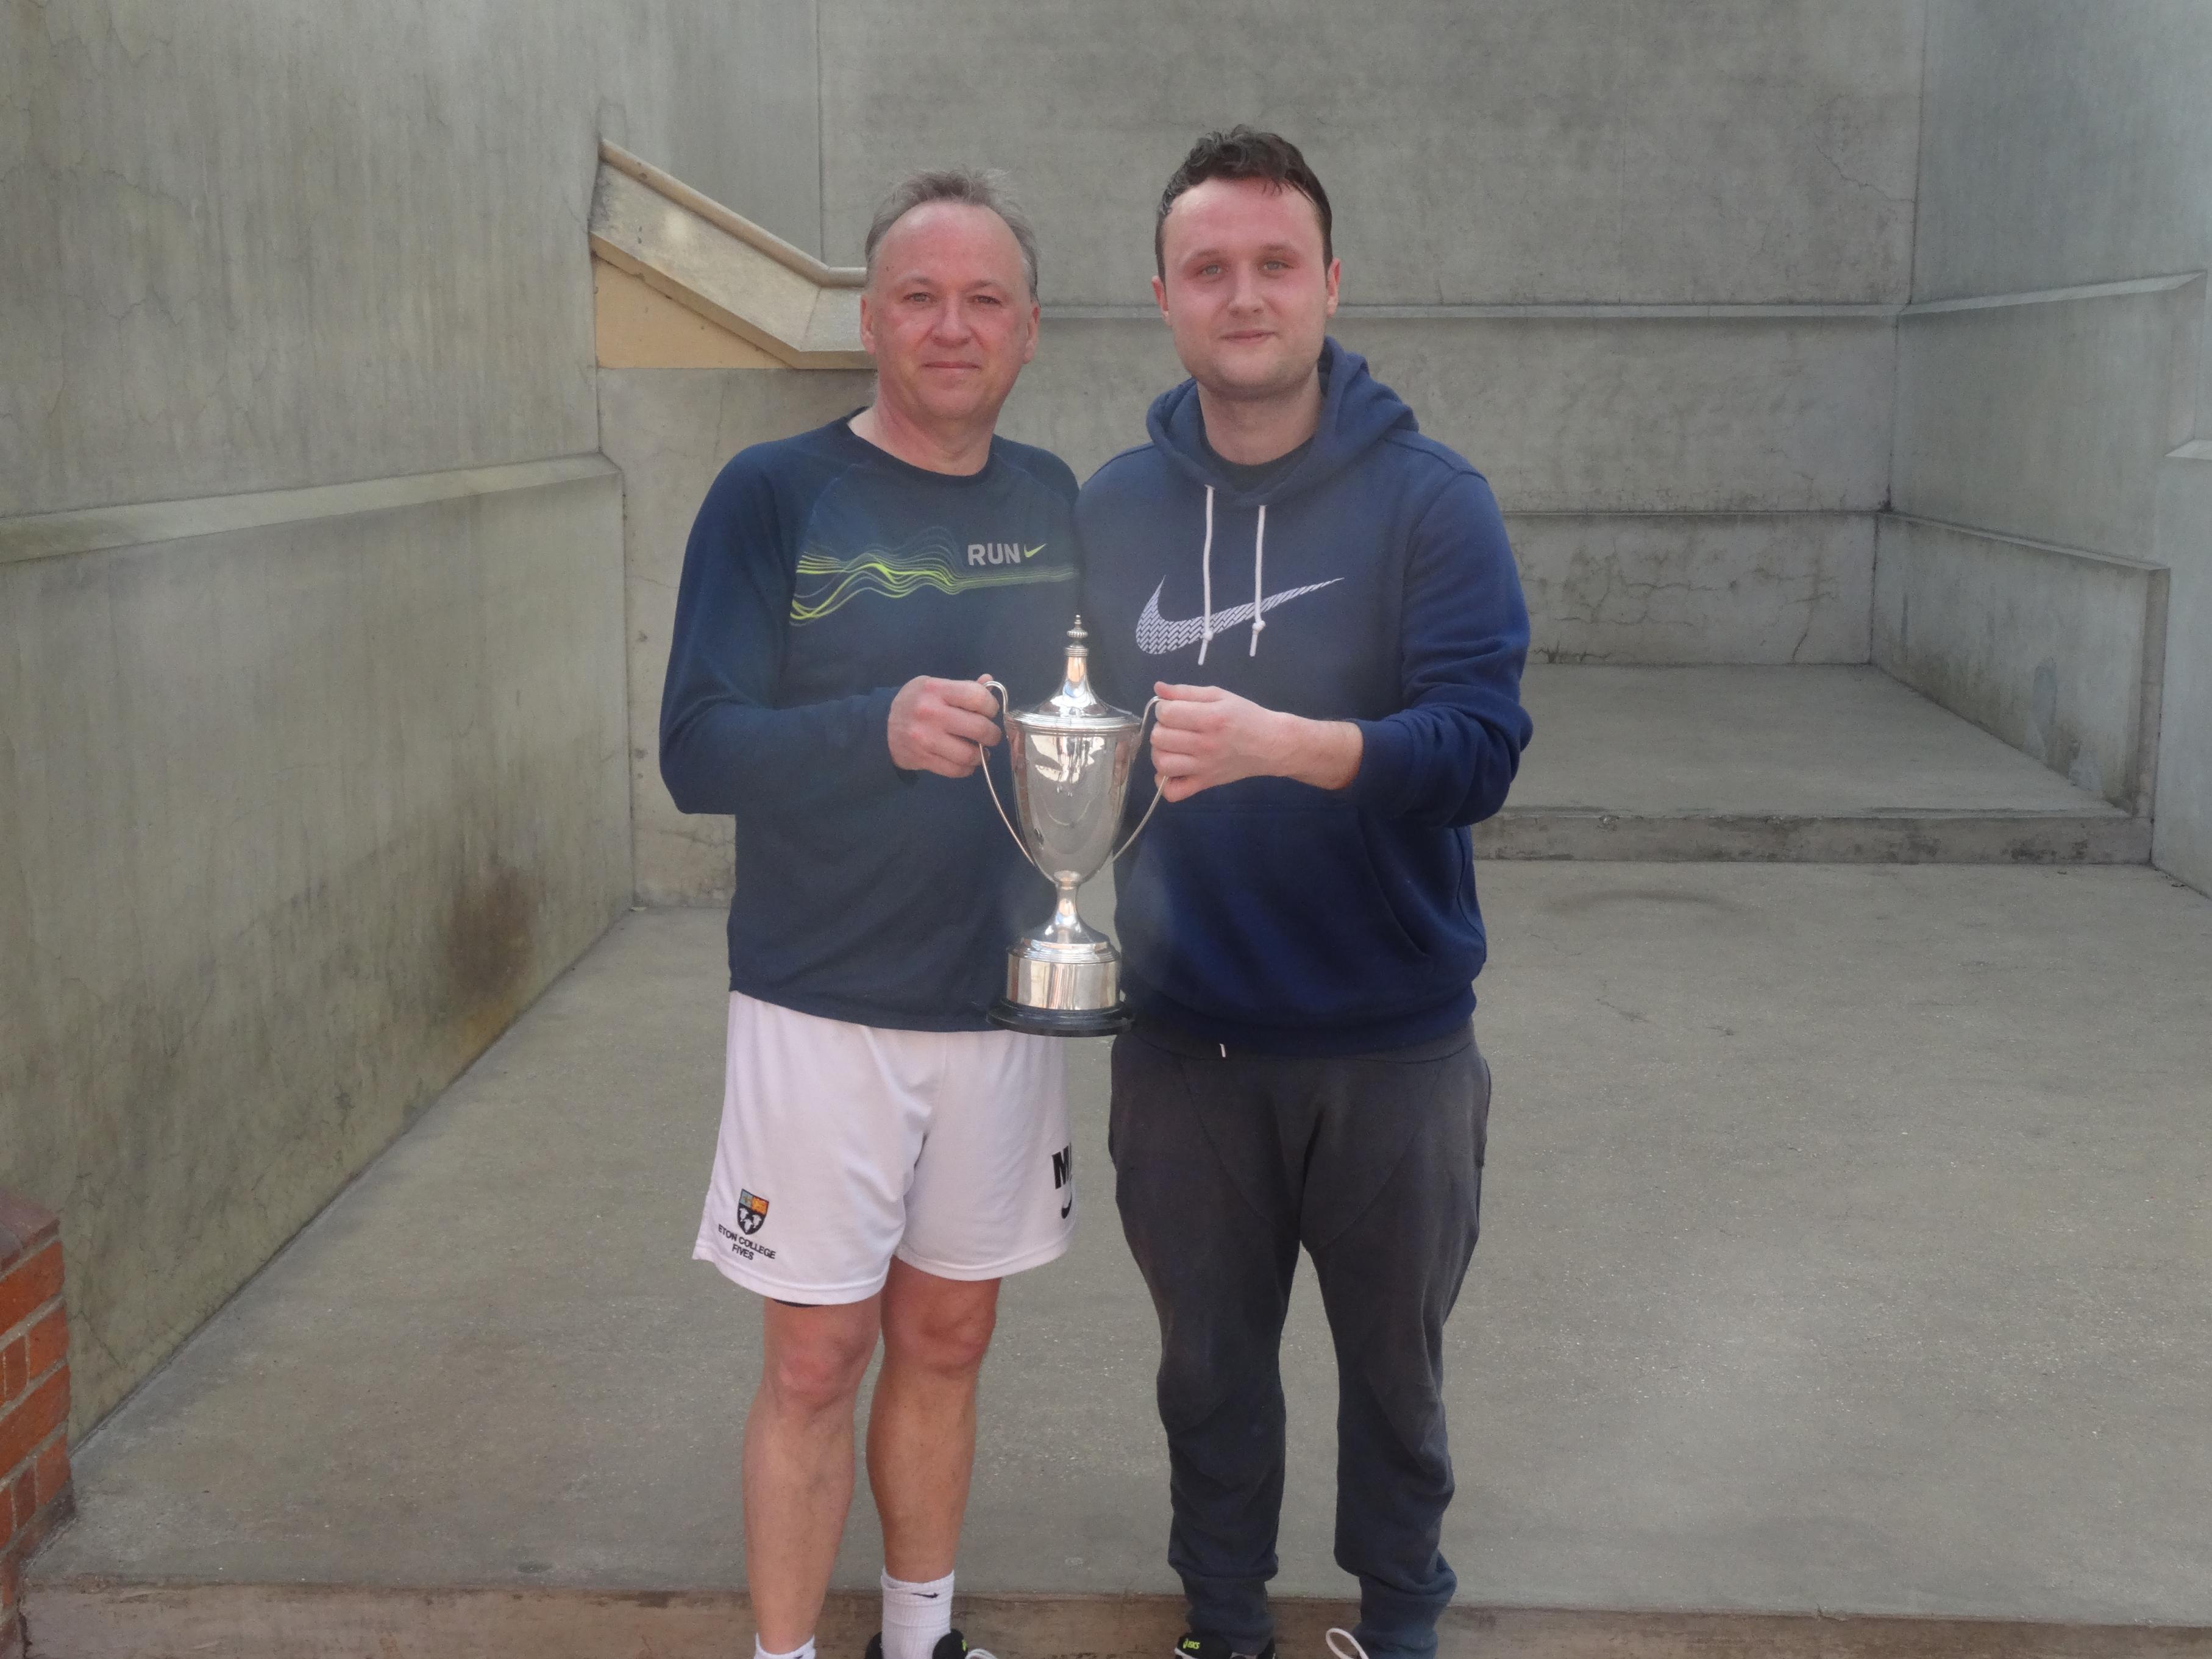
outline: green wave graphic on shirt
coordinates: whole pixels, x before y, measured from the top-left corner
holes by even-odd
[[[956,550],[940,532],[933,532],[897,550],[873,545],[846,559],[811,549],[797,561],[790,618],[794,626],[818,621],[866,594],[897,600],[927,590],[953,594],[986,588],[1071,580],[1077,573],[1068,566],[1041,568],[1031,562],[1049,544],[1019,547],[1021,563],[969,566],[964,550]]]

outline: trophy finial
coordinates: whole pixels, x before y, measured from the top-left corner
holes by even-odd
[[[1084,629],[1081,616],[1078,613],[1069,631],[1069,638],[1072,642],[1080,644],[1087,641],[1087,631]]]

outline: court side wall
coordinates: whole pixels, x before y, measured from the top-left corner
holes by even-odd
[[[57,0],[0,6],[0,1181],[59,1212],[70,1264],[75,1428],[81,1433],[149,1371],[501,1031],[630,902],[621,478],[599,452],[586,216],[603,132],[811,249],[820,242],[813,12],[808,3],[503,0],[463,7],[304,7],[261,0]]]
[[[2100,6],[2074,0],[1932,0],[1912,301],[1901,319],[1893,478],[1898,520],[1883,523],[1875,634],[1876,661],[2064,769],[2097,751],[2102,787],[2153,811],[2154,861],[2198,887],[2212,890],[2212,360],[2206,354],[2207,266],[2212,264],[2212,10],[2185,0]],[[2124,764],[2129,788],[2115,792],[2114,764]],[[2093,588],[2106,597],[2086,611],[2079,596]]]

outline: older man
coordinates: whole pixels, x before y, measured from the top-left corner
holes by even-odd
[[[1037,340],[1035,238],[994,174],[929,173],[894,190],[869,230],[861,336],[878,369],[874,404],[811,433],[742,452],[721,472],[702,506],[686,553],[661,718],[661,770],[679,808],[734,817],[738,879],[728,923],[731,989],[723,1121],[695,1255],[763,1298],[763,1373],[746,1425],[744,1485],[747,1566],[760,1655],[807,1659],[853,1490],[855,1396],[880,1334],[884,1353],[867,1431],[867,1467],[884,1531],[883,1630],[870,1659],[957,1659],[967,1645],[950,1626],[953,1565],[974,1458],[976,1376],[993,1329],[999,1279],[1061,1255],[1073,1230],[1060,1051],[1052,1040],[990,1029],[985,1015],[1037,880],[996,820],[976,767],[999,735],[981,676],[997,674],[1025,700],[1048,690],[1075,597],[1074,477],[1054,456],[994,436],[995,418]]]

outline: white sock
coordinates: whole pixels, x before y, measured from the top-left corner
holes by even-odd
[[[884,1659],[931,1659],[937,1643],[951,1630],[953,1574],[929,1583],[910,1583],[895,1578],[886,1571],[881,1574],[882,1603],[882,1632]]]
[[[811,1636],[799,1647],[786,1654],[770,1654],[761,1642],[757,1632],[755,1659],[817,1659],[814,1638]]]

